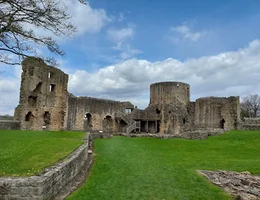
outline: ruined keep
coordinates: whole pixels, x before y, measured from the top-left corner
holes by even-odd
[[[118,133],[129,133],[133,132],[152,133],[162,135],[172,135],[178,137],[183,137],[190,136],[194,133],[199,130],[221,129],[225,130],[236,129],[239,123],[240,111],[239,97],[227,97],[229,98],[210,97],[197,99],[194,103],[190,101],[190,87],[187,83],[177,82],[163,82],[155,83],[150,86],[150,102],[147,108],[143,110],[137,109],[129,102],[124,102],[88,97],[77,97],[67,92],[68,75],[56,68],[46,65],[41,59],[32,57],[24,60],[22,64],[22,79],[20,91],[20,101],[15,111],[15,119],[20,121],[21,125],[21,129],[44,130],[83,130],[91,132]]]
[[[56,68],[46,65],[41,59],[35,58],[28,58],[23,61],[22,66],[22,78],[20,90],[20,99],[19,104],[15,110],[14,119],[19,120],[21,124],[21,128],[24,129],[41,130],[46,128],[53,130],[60,130],[66,128],[65,122],[67,110],[67,93],[68,75]]]

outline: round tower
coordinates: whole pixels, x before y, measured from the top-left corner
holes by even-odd
[[[159,82],[150,85],[150,104],[171,104],[177,101],[176,100],[176,99],[180,102],[185,104],[186,105],[190,100],[190,88],[189,84],[181,82]]]

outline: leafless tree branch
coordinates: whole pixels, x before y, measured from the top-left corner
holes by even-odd
[[[64,55],[64,52],[60,48],[56,41],[51,36],[42,36],[36,33],[34,29],[37,28],[42,28],[49,31],[54,35],[61,37],[62,36],[68,37],[76,32],[76,28],[71,24],[69,20],[71,17],[68,13],[67,8],[63,2],[67,0],[0,0],[0,54],[1,52],[0,62],[7,64],[20,64],[20,63],[24,57],[32,56],[36,55],[35,45],[39,45],[47,47],[50,52],[57,55]],[[77,0],[83,4],[87,4],[85,0]],[[45,58],[45,61],[50,61],[54,59]],[[12,56],[8,55],[12,54]]]
[[[242,115],[245,117],[253,117],[251,118],[257,117],[260,113],[260,96],[258,94],[254,94],[252,95],[247,96],[243,98],[242,97],[241,107]]]

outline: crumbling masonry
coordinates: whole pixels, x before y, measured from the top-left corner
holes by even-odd
[[[148,106],[144,111],[136,108],[129,102],[123,102],[87,97],[77,97],[68,93],[67,89],[68,79],[68,75],[56,68],[46,65],[41,59],[35,58],[26,58],[22,64],[22,79],[20,93],[20,101],[15,111],[15,119],[20,121],[22,129],[43,130],[83,130],[93,132],[103,131],[105,133],[129,133],[134,132],[151,133],[163,135],[172,135],[178,137],[192,136],[192,134],[199,130],[215,130],[226,129],[224,130],[236,129],[239,122],[240,112],[240,108],[239,97],[230,97],[226,98],[210,97],[197,99],[194,103],[190,101],[190,85],[180,82],[165,82],[155,83],[150,86],[150,102]]]

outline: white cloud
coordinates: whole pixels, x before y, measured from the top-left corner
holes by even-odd
[[[14,66],[10,67],[5,65],[1,65],[0,67],[2,72],[0,75],[0,115],[8,114],[13,116],[14,112],[14,108],[18,105],[19,100],[19,96],[21,76],[21,66]]]
[[[151,62],[144,60],[131,59],[118,64],[105,67],[94,73],[89,73],[86,71],[79,70],[70,76],[69,89],[71,92],[81,96],[88,95],[97,97],[117,99],[130,99],[135,102],[141,107],[147,106],[149,99],[149,84],[160,81],[181,81],[189,83],[191,87],[191,98],[193,99],[204,96],[220,96],[245,95],[259,92],[260,88],[260,41],[256,40],[249,44],[246,48],[231,52],[226,52],[213,56],[202,57],[197,59],[192,59],[182,62],[178,60],[170,58],[163,61]]]
[[[171,27],[171,29],[170,30],[180,35],[182,39],[186,39],[191,41],[194,42],[198,41],[204,33],[205,32],[194,32],[186,25],[180,25],[182,26]],[[179,40],[177,37],[173,37],[173,41],[176,42]]]
[[[107,35],[108,39],[115,45],[111,48],[118,51],[119,51],[119,59],[115,59],[119,62],[121,60],[125,60],[133,57],[134,55],[142,53],[142,51],[138,49],[133,48],[131,44],[130,46],[130,41],[133,40],[135,32],[134,30],[134,26],[132,25],[125,28],[118,29],[112,28],[107,31]]]
[[[83,35],[85,32],[90,33],[94,33],[98,32],[108,23],[112,21],[113,20],[109,17],[104,9],[96,9],[91,7],[90,4],[84,5],[78,2],[80,1],[71,0],[67,0],[66,2],[67,8],[68,6],[68,11],[71,15],[72,16],[71,20],[73,25],[77,27],[78,31],[78,34]]]
[[[123,60],[125,60],[130,58],[134,56],[134,55],[141,54],[142,52],[141,50],[133,48],[133,47],[128,44],[127,43],[123,49],[122,47],[122,52],[120,54],[120,58]]]
[[[96,9],[91,7],[89,3],[87,4],[86,5],[74,0],[67,0],[65,1],[60,2],[60,6],[62,9],[67,8],[67,13],[72,16],[71,17],[70,22],[76,27],[77,31],[75,35],[76,36],[80,36],[86,33],[97,33],[109,23],[113,21],[112,17],[109,17],[104,9]],[[28,29],[32,29],[37,35],[45,36],[49,36],[53,37],[57,40],[59,40],[64,39],[57,36],[56,36],[51,32],[47,30],[40,27],[36,27],[30,24],[25,25]]]
[[[122,22],[125,18],[124,14],[121,12],[119,12],[117,19],[118,22]]]
[[[125,27],[127,28],[117,29],[113,28],[112,30],[112,28],[107,31],[108,37],[110,40],[118,44],[120,44],[124,42],[129,39],[132,39],[134,34],[134,32],[133,27]]]

